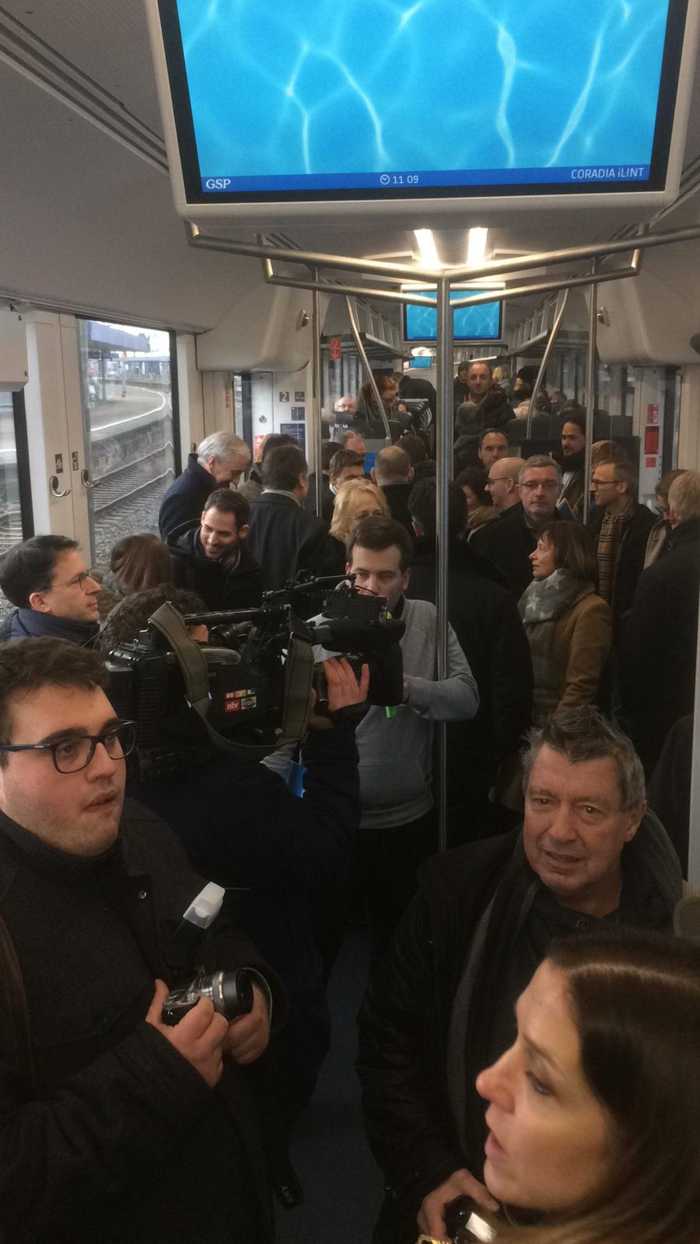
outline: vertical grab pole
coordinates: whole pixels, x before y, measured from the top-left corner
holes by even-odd
[[[312,292],[312,332],[313,336],[312,371],[311,439],[315,452],[315,506],[317,518],[322,518],[322,429],[321,406],[321,336],[320,293],[317,289]],[[319,281],[319,269],[313,269],[313,280]]]
[[[387,444],[391,444],[391,431],[384,407],[361,337],[359,325],[355,311],[353,300],[350,296],[346,296],[346,306],[352,333],[358,353],[361,359],[376,402],[378,411],[385,427],[385,439]]]
[[[564,287],[558,295],[557,308],[550,333],[539,368],[531,396],[528,409],[526,433],[528,440],[531,436],[532,422],[535,412],[536,401],[544,381],[544,377],[568,301],[569,289]]]
[[[699,623],[696,665],[695,697],[694,704],[691,779],[689,831],[688,885],[692,894],[700,894],[700,724],[700,625]]]
[[[595,392],[595,369],[597,357],[597,315],[598,305],[597,294],[598,288],[596,283],[592,283],[590,287],[589,322],[589,334],[586,381],[586,434],[583,507],[583,524],[587,523],[589,518],[592,470],[592,448],[594,432]],[[595,276],[598,264],[593,259],[591,275]]]
[[[437,291],[437,335],[438,341],[437,370],[436,485],[437,596],[437,679],[444,679],[448,673],[448,562],[449,540],[449,484],[452,474],[453,442],[453,423],[452,336],[451,332],[450,281],[447,276],[439,277]],[[445,723],[440,723],[438,730],[439,743],[438,800],[438,845],[440,852],[447,849],[447,735]]]

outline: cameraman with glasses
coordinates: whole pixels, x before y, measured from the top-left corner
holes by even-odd
[[[267,1049],[273,1003],[276,1022],[285,1008],[274,976],[245,937],[228,926],[225,908],[205,933],[183,933],[182,915],[203,886],[164,823],[137,805],[123,807],[127,757],[134,745],[134,723],[117,719],[105,692],[107,673],[96,654],[69,643],[40,638],[0,646],[0,1216],[0,1236],[17,1242],[154,1244],[175,1238],[218,1244],[236,1238],[266,1241],[273,1236],[255,1079],[249,1068]],[[192,978],[202,966],[205,972],[246,968],[252,973],[252,1010],[230,1022],[204,997],[172,1028],[161,1020],[169,986]]]

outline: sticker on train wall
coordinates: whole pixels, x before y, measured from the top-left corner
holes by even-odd
[[[289,403],[290,399],[290,391],[279,391],[278,395],[278,399],[280,403]]]
[[[305,402],[305,391],[294,391],[294,401],[297,403],[301,403]]]
[[[647,425],[659,425],[659,408],[658,404],[649,404],[647,407]]]
[[[644,436],[644,453],[647,455],[655,455],[659,454],[660,430],[658,426],[646,426]]]
[[[656,455],[654,455],[645,457],[645,469],[656,469],[657,467],[658,459]]]
[[[257,697],[254,689],[237,689],[226,692],[224,696],[224,711],[228,714],[234,714],[255,709],[257,705]]]

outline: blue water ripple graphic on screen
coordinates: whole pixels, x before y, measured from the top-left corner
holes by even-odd
[[[557,171],[600,166],[649,166],[669,0],[411,0],[273,0],[177,0],[199,160],[202,177],[285,178],[289,185],[329,184],[327,178],[371,176],[368,185],[387,172],[501,170],[507,182],[517,169]]]

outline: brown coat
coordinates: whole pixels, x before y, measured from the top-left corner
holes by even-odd
[[[612,616],[608,604],[592,591],[584,592],[569,609],[553,622],[524,623],[530,645],[535,673],[533,716],[536,725],[540,726],[559,707],[595,702],[600,682],[610,651],[612,642]],[[547,671],[544,680],[538,675],[543,668]]]

